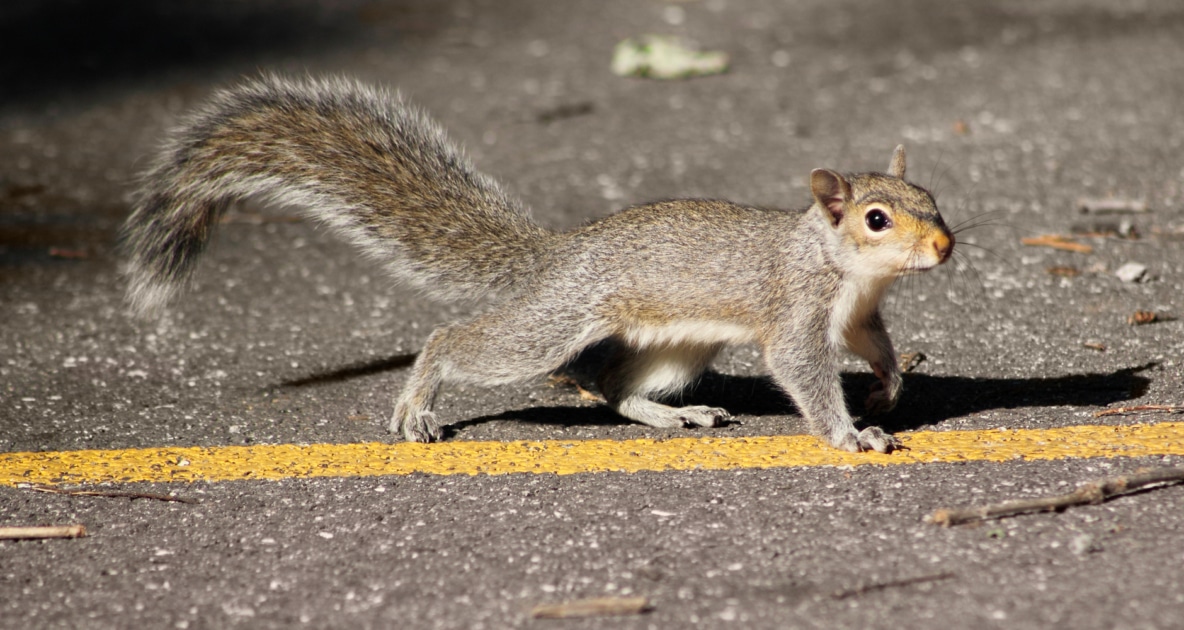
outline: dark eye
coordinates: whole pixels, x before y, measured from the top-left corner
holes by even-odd
[[[892,227],[892,222],[886,213],[879,209],[874,209],[865,214],[865,221],[868,228],[875,232],[879,232]]]

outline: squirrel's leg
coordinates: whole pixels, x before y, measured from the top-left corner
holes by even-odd
[[[766,360],[775,380],[792,398],[814,434],[823,438],[836,448],[853,452],[874,450],[883,454],[900,446],[899,441],[878,427],[870,427],[857,431],[846,406],[839,371],[839,348],[827,339],[820,325],[816,331],[792,330],[765,346]],[[805,339],[820,340],[815,343],[803,343]]]
[[[391,433],[400,433],[407,442],[429,442],[439,439],[441,435],[439,424],[432,409],[439,388],[447,370],[443,356],[447,354],[447,338],[452,326],[445,326],[437,329],[430,335],[423,349],[418,355],[402,392],[397,400],[388,428]]]
[[[871,388],[865,403],[865,408],[868,414],[884,413],[892,410],[898,401],[902,388],[902,378],[895,350],[879,312],[877,310],[863,326],[858,327],[849,332],[845,341],[848,348],[854,353],[867,361],[878,380]]]
[[[702,406],[672,407],[650,399],[679,392],[700,375],[722,348],[722,344],[680,344],[639,348],[625,347],[618,351],[605,367],[600,379],[600,387],[610,407],[624,417],[653,427],[716,426],[731,417],[725,409]]]
[[[539,320],[529,307],[515,300],[466,322],[441,327],[432,333],[417,359],[402,393],[398,399],[389,426],[391,433],[401,433],[407,441],[426,442],[440,438],[440,428],[432,409],[439,387],[446,382],[466,382],[487,386],[509,383],[555,370],[581,349],[604,338],[607,334],[598,334],[599,327],[577,315],[551,314],[547,320]]]

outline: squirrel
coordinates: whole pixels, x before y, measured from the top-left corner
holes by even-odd
[[[903,145],[896,148],[886,173],[843,174],[823,168],[810,172],[812,203],[806,210],[765,209],[716,200],[684,199],[638,205],[562,233],[533,223],[522,203],[472,165],[435,122],[396,94],[346,78],[288,78],[265,75],[219,92],[170,134],[143,178],[122,233],[130,308],[143,317],[157,311],[180,291],[228,203],[249,196],[296,207],[359,247],[366,257],[380,261],[396,279],[440,300],[494,296],[489,310],[433,331],[415,361],[388,426],[408,441],[428,442],[442,437],[432,406],[442,384],[462,381],[491,387],[553,372],[592,344],[614,338],[619,348],[605,363],[598,385],[608,405],[623,417],[654,427],[718,426],[732,417],[723,409],[705,406],[672,407],[660,402],[690,385],[727,344],[758,343],[775,384],[792,398],[812,433],[840,450],[889,452],[902,444],[877,426],[857,430],[845,403],[839,368],[843,349],[867,360],[876,377],[865,406],[870,414],[893,409],[902,391],[901,371],[880,310],[881,299],[896,277],[928,271],[950,259],[955,242],[928,190],[905,181],[906,160]]]

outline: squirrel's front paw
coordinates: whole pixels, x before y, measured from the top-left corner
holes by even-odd
[[[401,433],[407,442],[430,442],[440,439],[441,435],[439,424],[433,412],[425,410],[421,410],[413,412],[397,408],[391,419],[388,429],[391,433]]]
[[[886,413],[892,410],[896,405],[898,396],[891,396],[886,390],[884,386],[880,381],[872,385],[864,406],[866,413],[870,415]]]
[[[858,435],[858,439],[861,451],[874,451],[882,453],[886,453],[903,448],[903,444],[894,436],[885,432],[879,427],[872,426],[864,428]]]
[[[864,404],[866,413],[870,415],[890,412],[895,407],[902,391],[902,383],[899,371],[895,370],[888,371],[883,368],[879,362],[871,364],[877,380],[869,387],[869,394]]]
[[[879,428],[880,427],[868,427],[857,433],[852,429],[837,438],[832,437],[831,444],[838,449],[854,452],[875,451],[881,453],[886,453],[902,448],[903,444],[896,438]]]

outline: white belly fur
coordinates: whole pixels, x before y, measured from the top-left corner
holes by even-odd
[[[626,330],[623,336],[626,342],[637,347],[660,346],[671,346],[689,344],[695,345],[740,344],[756,341],[755,331],[748,327],[732,323],[708,320],[681,320],[659,326],[637,325]]]

